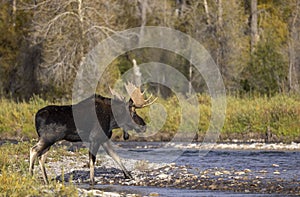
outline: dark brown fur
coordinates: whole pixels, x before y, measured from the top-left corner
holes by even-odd
[[[131,174],[126,169],[121,162],[119,158],[112,148],[109,141],[112,135],[112,130],[116,128],[122,128],[124,131],[124,139],[128,138],[128,134],[127,131],[132,129],[138,132],[144,132],[146,129],[146,125],[142,118],[137,115],[131,99],[127,102],[122,101],[115,99],[106,98],[99,95],[94,95],[74,105],[59,106],[53,105],[44,107],[37,112],[35,118],[35,125],[39,138],[38,143],[31,148],[30,153],[30,165],[29,170],[32,175],[33,171],[35,158],[38,158],[45,183],[48,183],[48,180],[44,164],[46,158],[46,154],[52,145],[58,141],[65,140],[73,142],[85,141],[90,143],[89,153],[90,175],[91,184],[94,184],[94,166],[98,149],[102,145],[104,149],[119,165],[123,171],[126,178],[132,178]]]

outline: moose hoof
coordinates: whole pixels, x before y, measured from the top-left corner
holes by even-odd
[[[123,139],[126,140],[128,140],[130,136],[127,132],[124,131],[123,135]]]
[[[129,173],[127,174],[125,174],[125,179],[129,179],[134,180],[133,176]]]
[[[90,185],[93,189],[93,187],[96,183],[94,180],[92,181],[90,181]]]

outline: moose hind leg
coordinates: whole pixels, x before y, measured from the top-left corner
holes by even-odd
[[[37,157],[39,158],[39,162],[41,167],[43,178],[46,184],[47,183],[48,183],[47,179],[47,175],[44,173],[46,173],[44,165],[45,160],[46,156],[44,154],[50,149],[50,145],[47,146],[44,142],[40,140],[37,144],[30,149],[30,159],[29,170],[30,174],[33,174],[34,164]]]
[[[119,165],[123,172],[125,177],[125,179],[133,179],[133,178],[129,171],[127,171],[127,170],[122,163],[119,157],[115,152],[109,141],[106,142],[102,144],[102,145],[104,149],[107,153],[107,154],[111,156],[115,162]]]
[[[45,183],[45,184],[49,184],[47,175],[45,167],[45,164],[46,158],[49,148],[46,149],[48,150],[45,150],[43,154],[39,157],[39,162],[42,173],[43,179]]]
[[[33,174],[34,166],[34,165],[36,158],[40,156],[43,151],[45,145],[44,144],[42,141],[38,141],[38,143],[31,148],[30,151],[30,158],[29,171],[31,175]]]
[[[34,165],[35,161],[37,157],[38,151],[37,153],[36,147],[37,149],[37,145],[33,146],[30,150],[30,157],[29,172],[32,176],[33,175]]]

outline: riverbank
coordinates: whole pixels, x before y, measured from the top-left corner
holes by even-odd
[[[182,143],[170,143],[169,147],[170,146],[175,148],[184,149],[188,149],[207,150],[255,150],[276,151],[300,151],[300,143],[297,143],[293,142],[288,144],[282,143],[270,143],[258,142],[248,143],[238,142],[238,141],[235,143],[218,143],[212,144],[190,143],[186,144]]]
[[[232,149],[238,145],[216,147],[204,156],[199,157],[200,144],[174,144],[166,149],[170,157],[179,149],[186,149],[182,156],[178,155],[178,159],[171,163],[166,163],[163,157],[160,162],[148,161],[139,156],[148,153],[154,157],[158,156],[150,152],[158,147],[156,143],[126,143],[127,145],[115,143],[118,154],[123,157],[122,161],[128,170],[132,173],[134,180],[125,180],[123,174],[120,169],[109,156],[100,151],[97,160],[95,172],[95,179],[97,183],[94,188],[89,188],[89,179],[88,156],[86,148],[77,149],[66,144],[52,148],[49,153],[46,165],[51,185],[45,186],[42,181],[40,169],[36,163],[34,177],[28,176],[28,150],[34,143],[25,142],[16,144],[3,144],[0,148],[1,157],[0,162],[0,192],[10,196],[22,194],[26,194],[30,196],[57,195],[102,196],[155,196],[159,195],[167,197],[166,192],[175,192],[179,195],[181,190],[184,197],[189,192],[195,196],[199,195],[205,191],[207,195],[212,194],[228,194],[227,196],[238,194],[242,195],[251,194],[259,196],[263,194],[282,195],[300,195],[300,174],[298,174],[298,167],[300,159],[300,150],[292,150],[280,149],[283,145],[274,143],[272,147],[278,149],[262,150],[249,144],[239,145],[240,149]],[[299,144],[290,144],[294,147],[299,147]],[[290,171],[293,166],[295,171]]]
[[[131,171],[132,175],[134,176],[134,180],[125,180],[122,172],[109,156],[101,154],[98,157],[98,161],[96,166],[95,177],[97,185],[117,185],[126,187],[131,186],[132,190],[136,186],[147,188],[149,192],[146,196],[151,196],[151,188],[168,188],[190,190],[191,192],[204,191],[219,191],[243,194],[257,194],[300,195],[300,182],[298,177],[287,179],[279,175],[284,174],[285,170],[278,163],[270,164],[268,170],[262,169],[257,170],[247,165],[242,169],[233,167],[211,167],[203,169],[192,167],[191,164],[179,165],[176,163],[153,163],[145,160],[123,159],[123,162],[127,169]],[[47,166],[53,179],[67,182],[71,182],[81,189],[85,189],[89,181],[89,170],[86,165],[88,158],[85,154],[79,157],[63,157],[58,161],[48,162]],[[61,174],[63,168],[64,175]]]

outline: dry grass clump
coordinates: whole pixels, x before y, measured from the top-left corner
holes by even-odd
[[[28,160],[29,156],[29,149],[33,143],[27,142],[15,144],[4,144],[0,146],[0,194],[4,196],[62,196],[77,196],[78,194],[76,187],[70,183],[71,184],[67,185],[55,181],[51,181],[49,185],[44,185],[43,181],[36,176],[31,176],[28,172],[29,164]]]

